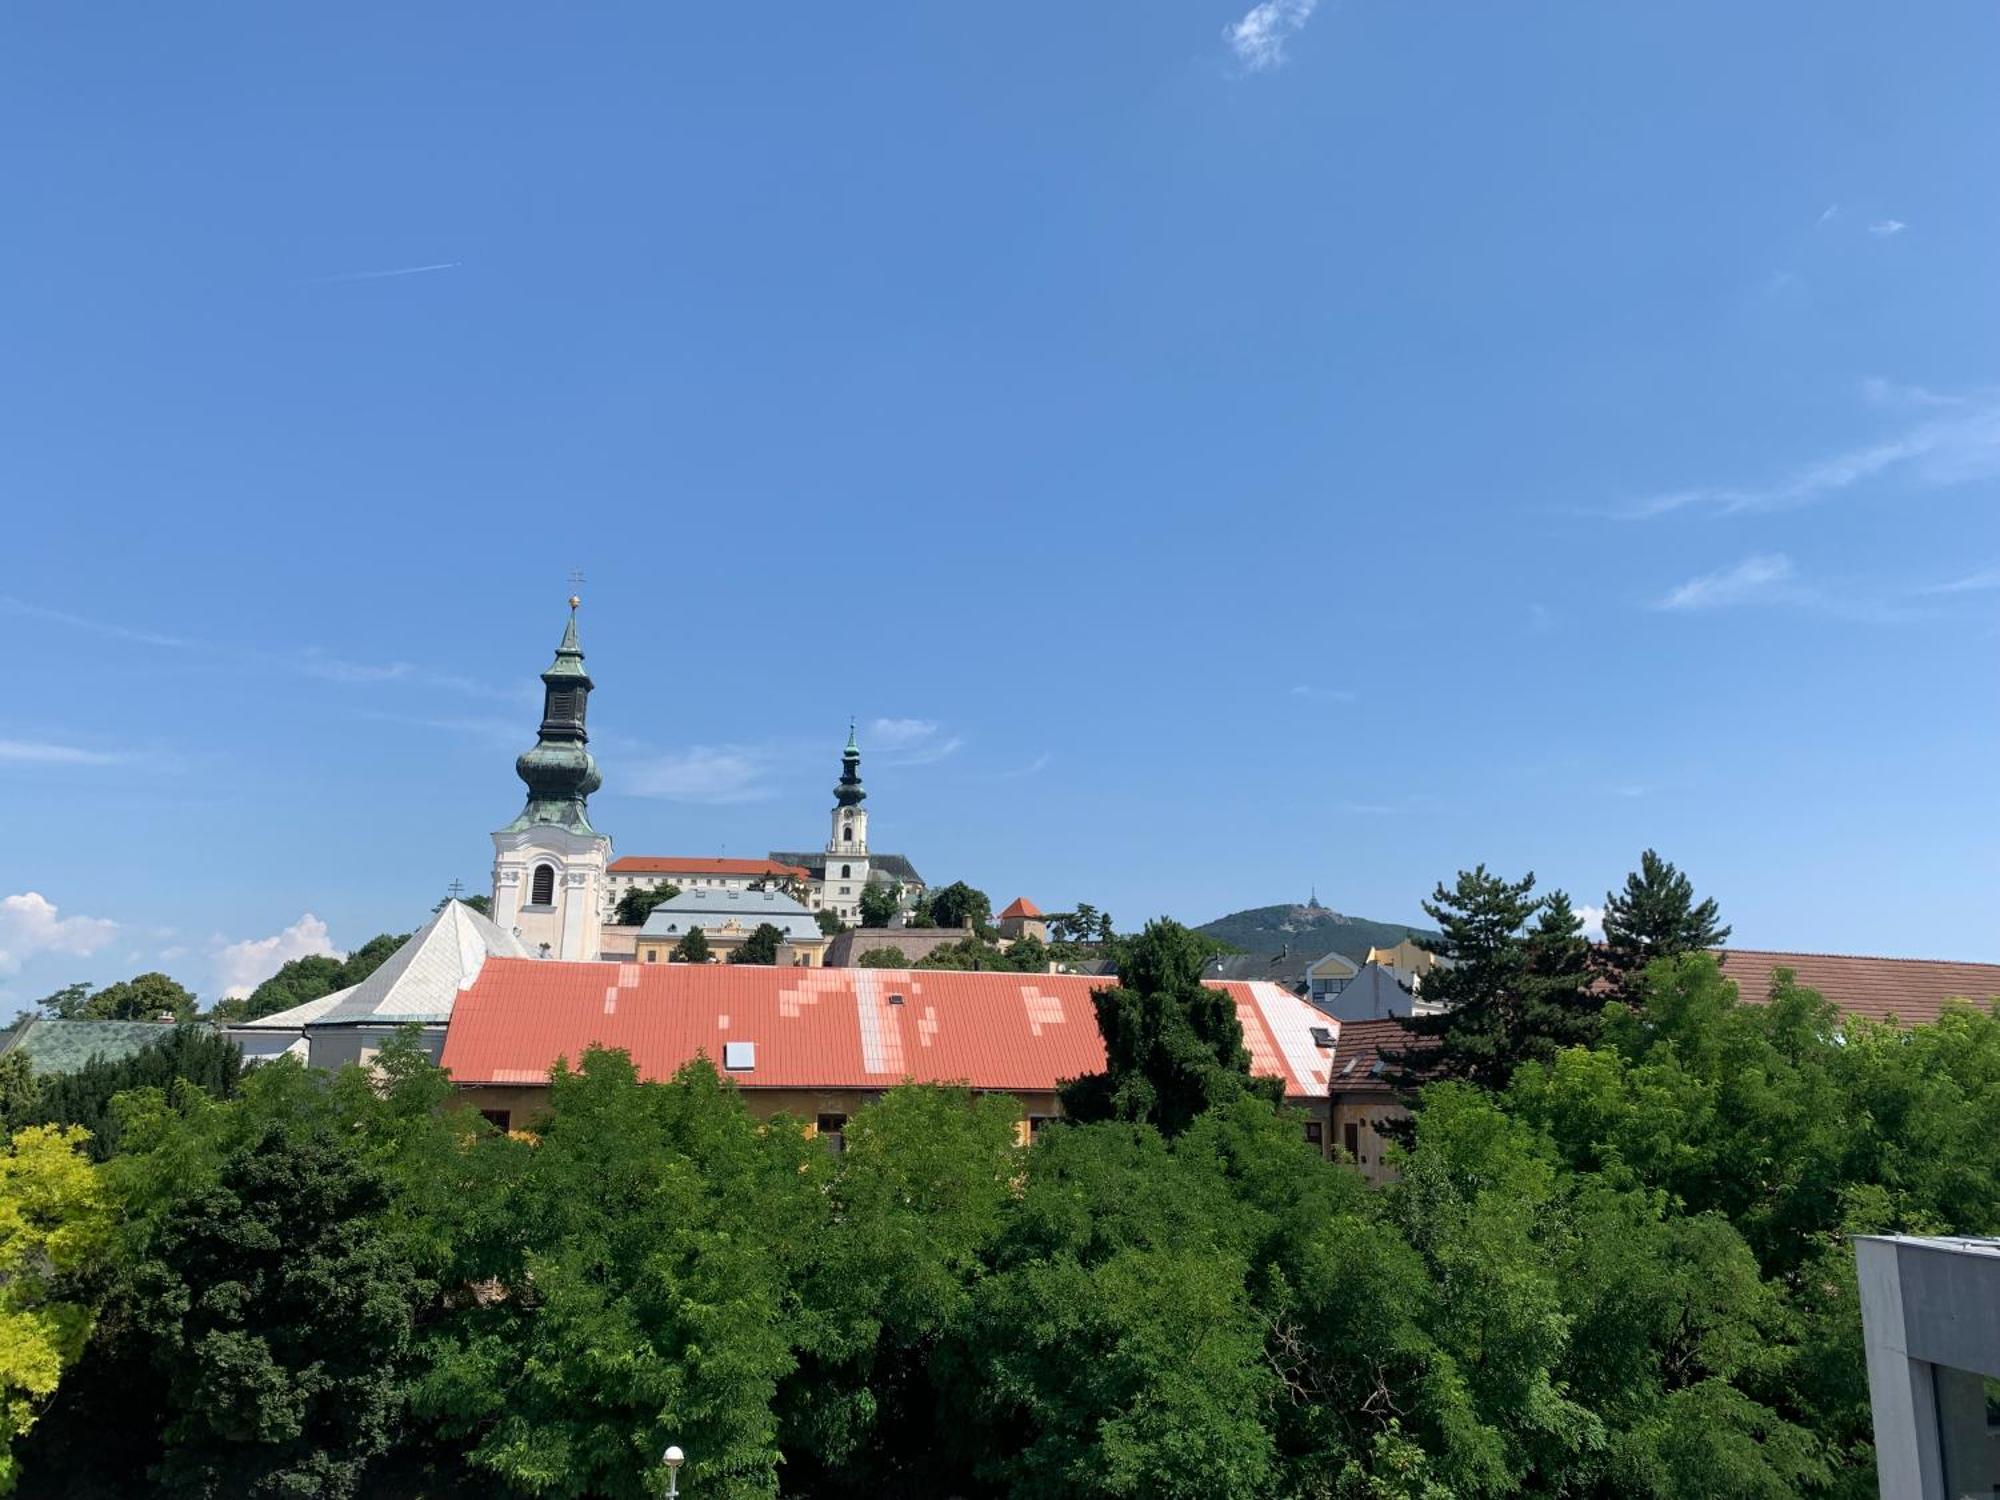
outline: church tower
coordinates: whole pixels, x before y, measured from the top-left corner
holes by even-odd
[[[822,905],[850,923],[859,919],[859,898],[868,881],[868,862],[866,793],[859,773],[860,755],[851,722],[849,737],[842,756],[842,771],[834,792],[830,837],[826,847]]]
[[[592,827],[587,814],[587,796],[601,787],[601,775],[587,750],[586,709],[593,684],[586,671],[577,633],[576,612],[580,599],[570,597],[570,617],[551,667],[542,674],[546,694],[536,745],[519,756],[515,769],[529,791],[522,814],[495,835],[492,905],[495,924],[517,936],[529,952],[566,960],[596,960],[600,955],[601,925],[608,890],[606,872],[612,841]]]

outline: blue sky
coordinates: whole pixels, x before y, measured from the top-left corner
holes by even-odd
[[[1107,5],[15,7],[1,24],[0,614],[18,681],[0,712],[0,1004],[161,965],[212,997],[292,953],[413,925],[453,878],[484,888],[573,568],[583,569],[602,825],[625,853],[753,853],[820,840],[848,714],[862,718],[876,843],[1005,898],[1197,919],[1307,893],[1355,914],[1410,919],[1435,880],[1480,859],[1598,900],[1650,843],[1687,867],[1749,945],[1997,959],[1996,665],[2000,665],[2000,198],[1992,193],[2000,16],[1987,4],[1445,5],[1157,0]]]

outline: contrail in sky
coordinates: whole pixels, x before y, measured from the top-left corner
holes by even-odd
[[[311,278],[311,284],[320,284],[400,277],[439,271],[456,268],[463,263],[451,262],[382,270],[354,272]]]

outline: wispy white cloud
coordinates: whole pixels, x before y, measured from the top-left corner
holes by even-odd
[[[216,974],[223,986],[223,999],[244,997],[290,960],[316,955],[343,958],[346,954],[332,945],[327,925],[312,913],[305,913],[294,923],[272,936],[221,944],[215,955]]]
[[[1603,923],[1606,912],[1604,906],[1580,903],[1573,906],[1573,910],[1582,923],[1583,936],[1595,941],[1601,941],[1604,936]]]
[[[1837,202],[1826,207],[1815,221],[1814,228],[1821,228],[1834,221],[1840,215],[1840,206]]]
[[[448,270],[457,268],[463,263],[452,262],[418,265],[378,270],[348,272],[310,278],[308,284],[324,284],[404,277]]]
[[[33,764],[101,766],[121,763],[129,758],[125,753],[98,750],[52,742],[0,739],[0,762]]]
[[[997,773],[1001,779],[1016,779],[1037,775],[1051,764],[1054,758],[1052,754],[1045,752],[1038,755],[1026,765]]]
[[[1790,559],[1782,553],[1751,556],[1736,565],[1693,578],[1673,588],[1655,603],[1657,609],[1669,611],[1695,611],[1766,602],[1785,597],[1792,585],[1795,569]]]
[[[41,606],[10,596],[0,596],[0,610],[22,617],[38,619],[105,636],[166,648],[184,648],[195,644],[187,639],[169,634],[130,627]]]
[[[1276,68],[1285,61],[1287,42],[1307,24],[1317,7],[1317,0],[1263,0],[1222,31],[1225,41],[1246,72],[1258,72]]]
[[[1940,487],[2000,476],[2000,395],[1989,392],[1976,397],[1956,397],[1871,380],[1863,389],[1874,404],[1923,412],[1924,416],[1890,439],[1840,452],[1803,466],[1785,478],[1763,486],[1691,488],[1651,497],[1613,512],[1625,519],[1649,519],[1692,508],[1727,514],[1765,512],[1808,506],[1868,481],[1900,474],[1919,484]]]
[[[1873,222],[1868,227],[1868,233],[1873,236],[1886,238],[1901,234],[1908,227],[1904,222],[1893,218],[1888,218]]]
[[[871,721],[862,742],[864,750],[881,750],[888,765],[908,766],[930,764],[954,754],[965,742],[962,736],[947,734],[936,721],[916,718],[878,718]]]
[[[1354,702],[1357,695],[1353,690],[1324,688],[1305,684],[1296,685],[1290,690],[1291,696],[1305,700],[1335,702]]]
[[[82,916],[62,917],[56,905],[37,892],[30,891],[0,898],[0,976],[18,973],[26,961],[48,953],[87,957],[113,941],[120,927],[111,919]]]
[[[865,741],[870,749],[893,750],[932,739],[938,733],[939,725],[934,721],[916,718],[899,718],[879,717],[870,721],[866,728]]]
[[[1921,588],[1918,592],[1925,595],[1949,595],[2000,590],[2000,564],[1995,564],[1951,580]]]
[[[766,748],[745,746],[698,746],[637,759],[622,767],[618,781],[620,789],[640,797],[710,805],[725,805],[768,799],[777,792],[772,780],[776,757]]]

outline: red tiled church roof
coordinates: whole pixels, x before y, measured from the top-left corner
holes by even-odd
[[[456,1001],[441,1061],[459,1084],[543,1084],[558,1057],[575,1062],[592,1043],[628,1051],[642,1076],[660,1080],[700,1053],[721,1064],[726,1042],[754,1043],[755,1067],[729,1073],[741,1087],[882,1089],[903,1081],[960,1082],[985,1090],[1052,1091],[1062,1080],[1102,1070],[1105,1058],[1090,993],[1104,981],[1087,976],[952,971],[562,962],[494,958]],[[1273,984],[1229,982],[1255,1073],[1283,1077],[1291,1098],[1325,1098],[1329,1053],[1312,1035],[1337,1029],[1326,1017]]]
[[[1016,919],[1031,919],[1040,918],[1043,914],[1031,901],[1024,897],[1018,897],[1000,913],[1001,920]]]
[[[687,857],[624,856],[615,860],[606,868],[610,874],[687,874],[809,879],[811,873],[803,868],[768,859],[747,859]]]

